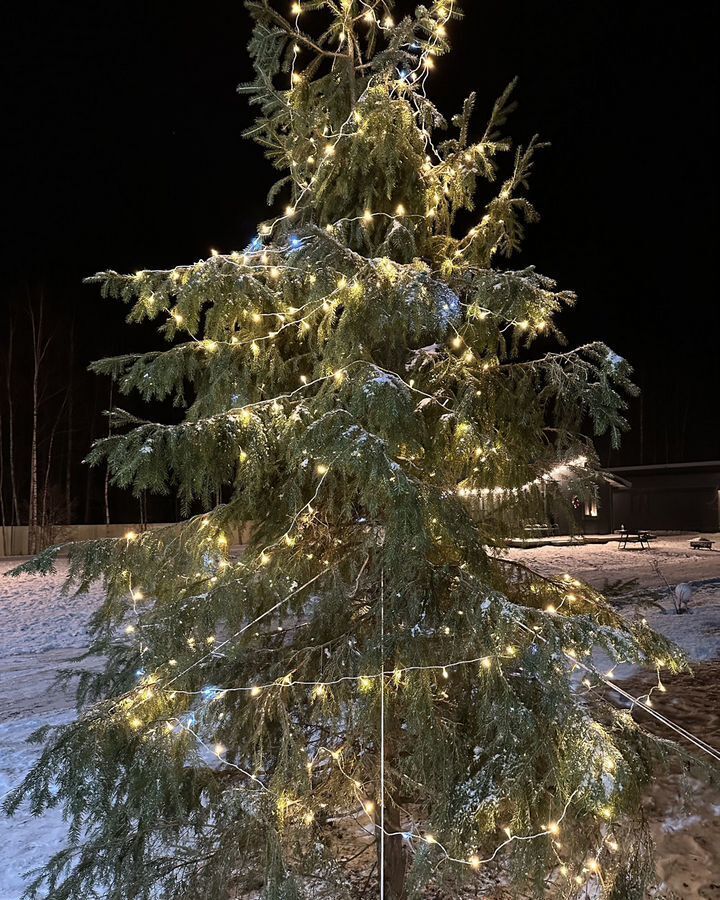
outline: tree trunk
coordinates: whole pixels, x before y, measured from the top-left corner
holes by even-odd
[[[30,481],[28,519],[28,552],[32,555],[38,551],[38,414],[39,390],[40,348],[42,321],[42,305],[40,312],[40,321],[36,321],[35,313],[30,299],[30,312],[33,346],[32,408],[31,450],[30,457]]]
[[[15,526],[19,525],[19,510],[17,484],[15,466],[14,397],[12,387],[12,377],[14,330],[14,321],[11,317],[8,330],[8,345],[6,379],[6,388],[8,400],[8,464],[10,481],[11,501],[9,554],[13,555],[15,551]]]
[[[65,479],[65,517],[67,526],[72,524],[73,514],[72,481],[73,462],[72,458],[73,444],[73,399],[74,385],[73,381],[74,359],[74,344],[75,316],[73,316],[70,333],[68,367],[69,377],[67,393],[68,404],[67,419],[67,433]]]
[[[84,505],[83,522],[90,525],[92,508],[93,485],[95,469],[86,463],[85,501]],[[93,442],[96,437],[96,426],[99,390],[99,378],[93,379],[93,397],[92,410],[90,420],[90,437]]]
[[[400,811],[390,796],[386,793],[384,800],[384,835],[380,825],[380,809],[376,813],[378,870],[382,866],[381,843],[384,839],[384,876],[386,900],[406,900],[407,896],[406,886],[407,854],[405,843],[401,835],[402,827]]]
[[[64,411],[68,396],[67,392],[61,405],[51,431],[48,443],[45,468],[40,517],[40,549],[44,549],[52,544],[54,540],[54,528],[57,523],[55,514],[56,510],[51,505],[50,484],[54,446],[57,433]]]
[[[4,442],[3,411],[0,405],[0,530],[2,537],[2,555],[7,557],[6,513],[4,497],[4,477],[5,473],[4,460]]]
[[[110,472],[108,463],[106,463],[104,486],[104,505],[105,513],[106,535],[109,536],[110,516],[109,494],[110,482]],[[109,398],[108,421],[108,436],[112,436],[112,415],[114,382],[111,379]]]
[[[43,333],[44,307],[44,299],[41,294],[37,315],[34,308],[31,295],[28,300],[33,346],[32,407],[32,417],[29,506],[28,515],[28,552],[33,555],[40,550],[39,487],[39,459],[38,455],[39,433],[39,410],[41,402],[40,377],[44,360],[52,339],[44,340]]]

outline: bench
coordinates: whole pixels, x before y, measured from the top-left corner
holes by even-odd
[[[538,523],[534,524],[525,525],[523,529],[528,536],[541,537],[555,536],[559,535],[559,526],[556,524],[543,524]]]

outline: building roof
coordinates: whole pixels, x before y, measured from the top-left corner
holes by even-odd
[[[703,461],[644,465],[635,465],[614,467],[610,467],[605,470],[610,473],[631,472],[639,472],[691,470],[701,471],[714,470],[720,471],[720,460]]]
[[[632,483],[628,480],[608,470],[602,470],[601,473],[603,479],[614,488],[622,490],[627,490],[632,487]]]

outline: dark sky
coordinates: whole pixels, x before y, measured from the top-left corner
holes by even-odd
[[[580,305],[561,322],[572,341],[602,338],[634,364],[645,400],[633,404],[634,431],[612,462],[638,462],[641,450],[644,462],[720,457],[718,340],[720,323],[715,277],[717,188],[716,41],[718,24],[715,4],[560,0],[466,0],[467,19],[450,27],[455,54],[439,61],[430,81],[443,111],[453,114],[468,91],[478,91],[478,130],[497,93],[517,74],[519,108],[508,128],[516,140],[525,141],[536,131],[553,144],[537,167],[532,196],[544,219],[533,230],[522,258],[580,294]],[[77,318],[77,367],[102,354],[149,347],[152,335],[123,325],[123,311],[99,299],[96,288],[81,285],[82,277],[104,267],[125,270],[185,263],[207,255],[211,246],[226,251],[244,246],[265,214],[265,194],[273,175],[257,148],[240,137],[251,113],[234,88],[251,74],[245,52],[249,22],[240,0],[211,0],[190,4],[135,0],[61,3],[28,1],[5,12],[1,41],[3,166],[2,304],[24,289],[42,290],[61,333],[73,309]]]

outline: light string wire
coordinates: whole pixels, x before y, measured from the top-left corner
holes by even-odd
[[[259,691],[280,688],[286,689],[292,687],[327,688],[350,682],[363,684],[378,680],[382,688],[387,678],[396,680],[410,672],[439,672],[445,677],[454,669],[469,665],[479,665],[489,668],[493,660],[515,658],[515,653],[504,653],[498,652],[472,658],[422,666],[418,665],[403,667],[355,676],[344,676],[326,681],[296,680],[289,676],[267,683],[236,687],[218,687],[212,699],[216,700],[227,694],[244,692],[255,694]],[[599,672],[593,667],[587,666],[571,653],[561,651],[573,666],[581,669],[594,676],[612,690],[621,695],[635,706],[644,710],[677,733],[686,738],[704,752],[720,761],[720,753],[696,735],[676,723],[643,702],[642,698],[633,695]],[[515,623],[534,638],[548,645],[548,640],[518,619],[514,619]],[[188,696],[198,696],[206,694],[203,690],[192,691],[173,688],[172,693]],[[158,690],[166,689],[172,682],[168,682]],[[203,659],[184,670],[189,671]],[[203,658],[214,655],[213,650]],[[257,621],[267,614],[263,614]]]
[[[383,676],[380,681],[380,817],[381,839],[380,870],[380,900],[384,900],[385,892],[385,841],[386,837],[385,822],[385,680]],[[380,635],[381,669],[385,669],[385,655],[384,651],[385,629],[384,617],[385,613],[384,604],[384,565],[380,574]]]
[[[385,830],[384,823],[384,701],[385,675],[396,675],[397,670],[391,673],[385,673],[383,664],[383,673],[378,675],[366,676],[359,676],[359,678],[368,677],[380,679],[381,687],[381,746],[382,750],[381,755],[381,830],[383,835],[388,834]],[[448,663],[444,666],[411,667],[401,670],[404,672],[412,670],[439,669],[445,671],[450,668],[457,666],[480,661],[485,657],[480,657],[474,660],[467,660]],[[246,630],[279,608],[283,603],[287,601],[288,597],[273,607],[251,622],[233,636],[234,638],[240,635]],[[210,653],[207,654],[174,678],[168,684],[190,671],[194,666],[199,664],[209,657],[214,655],[222,647],[229,643],[233,638],[230,638]],[[384,647],[384,605],[381,593],[381,647]],[[619,689],[610,682],[605,681],[609,686],[618,691],[635,702],[638,702],[627,693]],[[253,776],[236,766],[235,767],[241,772],[254,780],[261,785],[263,784]],[[497,854],[509,841],[505,841],[487,861],[492,860]],[[381,896],[383,896],[384,886],[384,870],[381,870]],[[526,837],[515,837],[510,840],[530,840],[535,836],[528,836]],[[292,682],[296,684],[322,684],[319,682]],[[196,739],[204,746],[206,746],[199,736],[195,735]],[[427,69],[423,81],[423,94],[424,92],[424,84],[427,77]],[[384,853],[384,839],[381,843],[383,855]],[[682,729],[679,729],[679,733],[689,734]],[[192,730],[184,726],[191,734],[195,734]],[[457,862],[463,862],[467,864],[465,860],[454,860]],[[381,586],[383,581],[383,573],[381,573]],[[234,688],[228,690],[243,690],[240,688]],[[658,718],[664,719],[657,714],[652,713]],[[308,586],[314,579],[302,587]],[[224,762],[229,765],[233,765],[226,760]],[[540,832],[541,836],[549,832]],[[316,578],[325,573],[320,573],[314,578]],[[339,683],[337,682],[328,682],[328,684]],[[593,671],[584,666],[587,671]],[[339,680],[349,680],[347,678]],[[524,485],[522,489],[526,489]],[[523,627],[527,627],[520,623]],[[536,636],[535,632],[531,632]],[[578,664],[576,660],[573,661]]]
[[[385,788],[385,771],[384,767],[385,751],[385,736],[384,732],[385,714],[384,704],[385,696],[385,676],[397,677],[397,670],[387,671],[383,665],[382,673],[369,676],[345,677],[343,681],[351,680],[358,681],[371,678],[380,679],[381,691],[381,780],[380,812],[381,856],[383,863],[380,877],[384,879],[384,842],[387,837],[402,836],[406,839],[419,840],[431,845],[437,845],[444,855],[446,860],[476,868],[480,865],[494,860],[503,847],[513,840],[525,841],[552,834],[553,830],[545,830],[529,836],[509,836],[508,840],[499,845],[491,856],[484,861],[472,856],[470,860],[463,860],[451,856],[444,846],[433,837],[424,837],[413,832],[388,832],[385,826],[384,810]],[[667,718],[648,707],[629,693],[581,662],[573,655],[564,651],[565,656],[572,664],[596,676],[608,687],[641,708],[645,709],[658,720],[674,731],[687,739],[699,749],[716,759],[720,759],[720,755],[706,743]],[[263,790],[272,794],[259,779],[236,764],[224,758],[225,748],[211,751],[221,762],[234,768],[260,786]],[[444,676],[450,668],[484,661],[490,657],[481,657],[471,660],[462,660],[440,665],[412,667],[413,670],[442,670]],[[384,658],[384,568],[381,572],[381,648]],[[536,639],[549,643],[546,639],[520,621],[515,619],[516,624]],[[178,720],[178,725],[193,735],[205,749],[211,749],[193,730]],[[278,603],[242,629],[240,633],[276,610]],[[209,653],[185,670],[185,673],[213,654]],[[318,682],[302,682],[302,684],[326,685],[330,683]],[[566,805],[562,818],[566,815],[569,806],[573,798],[571,797]],[[295,682],[283,680],[278,684],[289,686]],[[371,814],[363,804],[366,814],[369,819]],[[350,777],[341,767],[343,775]],[[234,639],[230,637],[223,646]],[[337,761],[335,753],[329,753]],[[217,696],[221,696],[225,691],[220,691]],[[356,791],[358,785],[353,781]],[[319,573],[316,578],[325,573]],[[384,893],[384,880],[382,888]]]
[[[380,812],[381,850],[384,857],[384,838],[398,836],[411,840],[417,840],[439,848],[443,852],[445,860],[474,868],[493,861],[505,846],[514,841],[528,841],[553,834],[558,824],[565,818],[574,795],[569,798],[558,822],[551,828],[529,835],[511,835],[497,847],[491,856],[483,860],[473,856],[469,860],[453,857],[436,838],[405,831],[401,832],[388,832],[384,825],[384,688],[386,676],[397,677],[398,670],[388,671],[383,667],[383,672],[378,674],[344,678],[339,680],[381,679],[381,808]],[[720,759],[720,755],[706,743],[664,716],[651,709],[629,693],[581,662],[571,654],[563,652],[572,664],[596,676],[607,686],[649,713],[715,759]],[[211,748],[190,726],[179,720],[171,720],[179,727],[194,737],[202,747],[209,751],[223,764],[233,768],[256,784],[265,792],[277,796],[274,792],[267,788],[259,778],[225,757],[225,748]],[[257,617],[220,645],[224,647],[249,628],[275,611],[297,593],[310,585],[327,572],[322,572]],[[440,665],[407,667],[404,671],[442,670],[444,674],[448,669],[490,659],[486,656],[470,660],[461,660]],[[164,685],[166,687],[214,654],[218,647],[196,661]],[[381,647],[384,647],[384,569],[381,573]],[[546,639],[520,621],[515,618],[516,624],[536,639],[549,643]],[[338,682],[296,682],[296,684],[308,684],[324,685]],[[331,757],[336,758],[335,752],[329,751]],[[244,690],[241,688],[231,688],[227,690]],[[217,696],[221,696],[226,691],[220,691]],[[344,776],[350,778],[341,767]],[[368,810],[364,807],[366,814],[370,817]]]
[[[601,674],[593,667],[585,664],[567,651],[562,652],[577,667],[594,676],[609,688],[631,702],[633,706],[639,707],[677,733],[684,737],[715,760],[720,761],[720,752],[692,733],[683,728],[638,698],[621,688],[606,676]],[[531,634],[545,644],[549,643],[547,639],[530,628],[523,622],[513,617],[513,619],[520,628]]]
[[[325,568],[302,585],[294,589],[287,595],[271,607],[267,609],[232,635],[197,659],[162,685],[152,684],[156,690],[164,691],[182,677],[210,658],[216,657],[220,650],[228,646],[249,629],[277,611],[295,596],[303,591],[329,572],[330,568]],[[127,692],[116,700],[113,706],[113,711],[129,700],[135,699],[140,703],[148,701],[150,697],[133,698],[132,692]]]

